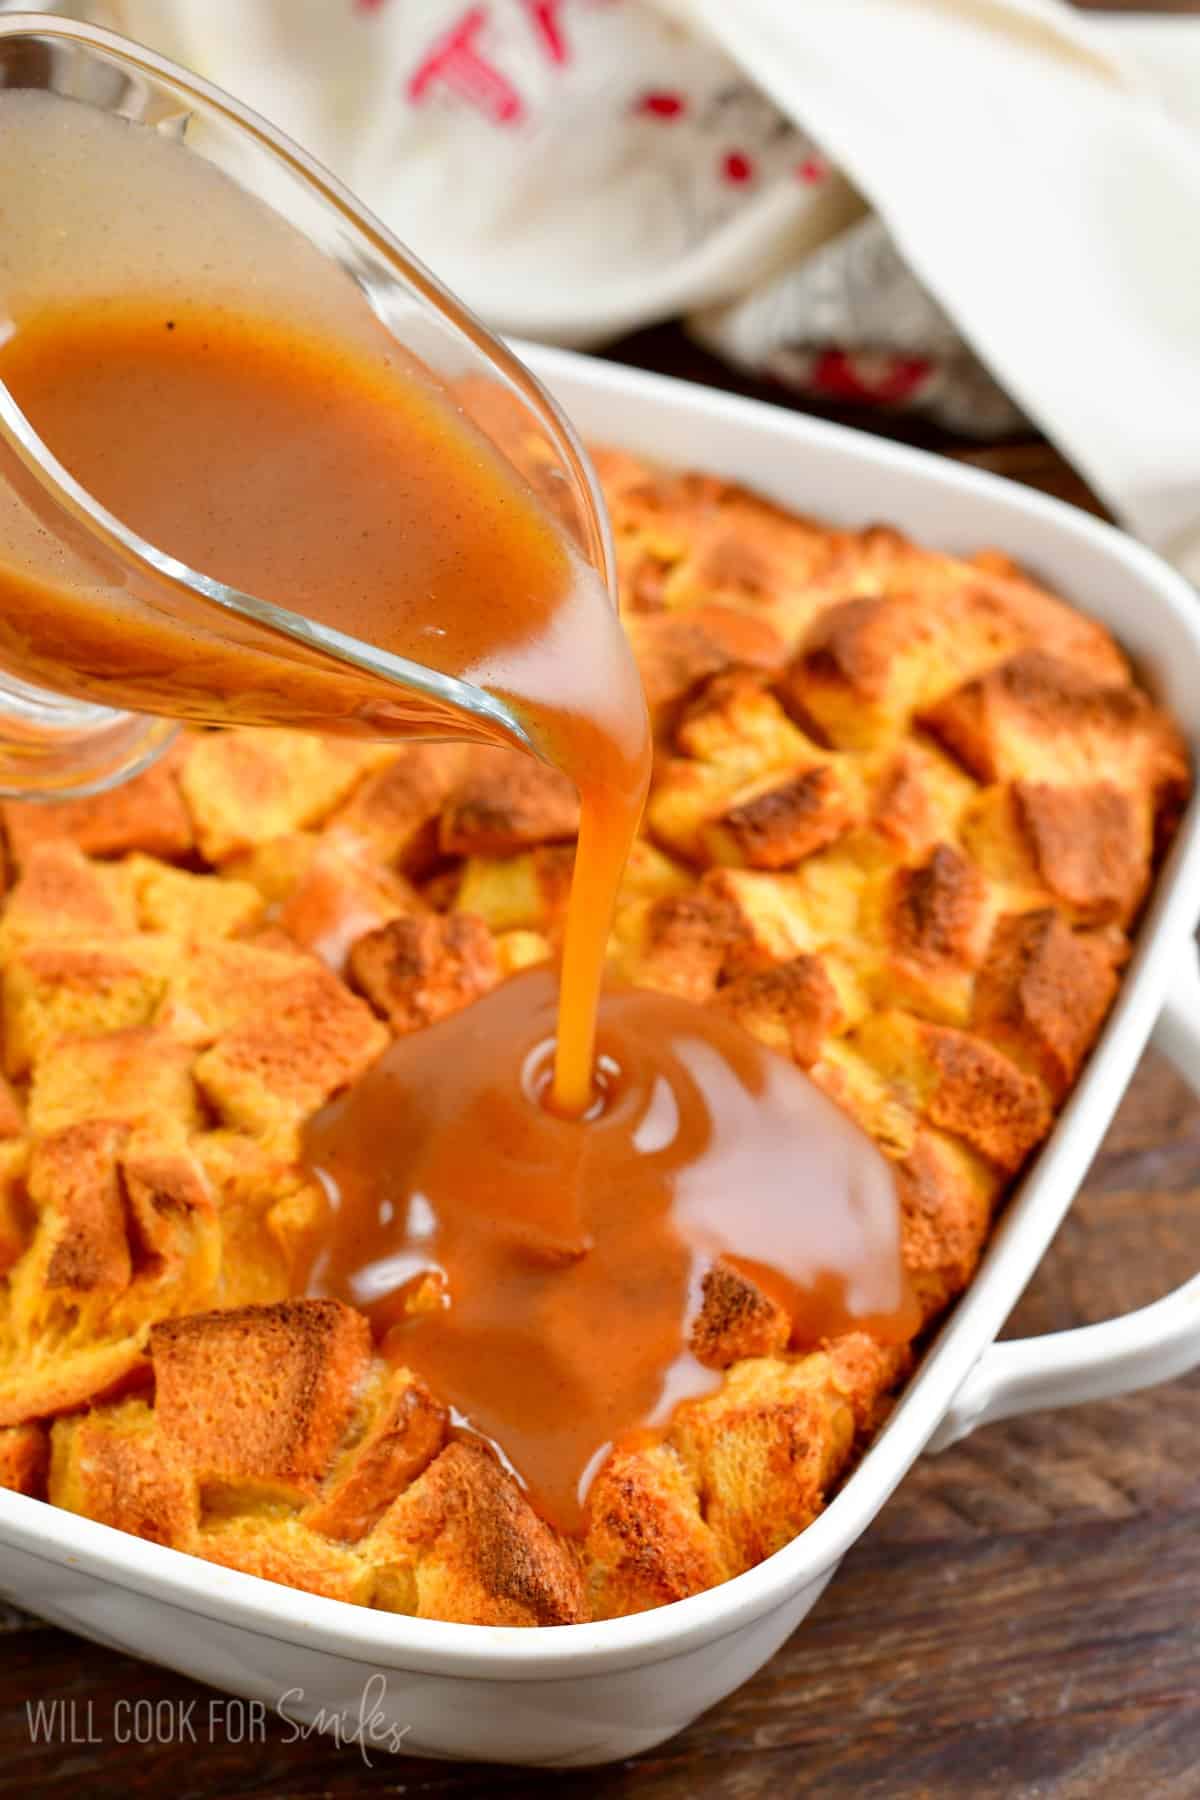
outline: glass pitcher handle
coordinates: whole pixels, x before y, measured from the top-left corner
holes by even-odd
[[[0,670],[0,798],[38,801],[82,798],[105,791],[149,767],[170,743],[179,727],[172,721],[152,716],[111,710],[38,688]]]

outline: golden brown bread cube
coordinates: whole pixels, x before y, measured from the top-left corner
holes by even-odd
[[[450,794],[440,814],[438,848],[444,856],[507,856],[543,843],[574,839],[579,827],[579,801],[573,783],[559,771],[518,751],[480,749],[474,752],[467,773]]]
[[[809,1068],[819,1059],[825,1039],[846,1024],[842,1001],[821,957],[802,955],[766,968],[743,972],[722,985],[717,996],[717,1004],[749,1032],[802,1067]]]
[[[971,1033],[938,1025],[895,1010],[868,1017],[854,1029],[854,1049],[884,1077],[929,1123],[961,1139],[1004,1172],[1013,1175],[1050,1126],[1051,1112],[1042,1085],[986,1040]]]
[[[791,1333],[791,1319],[786,1309],[728,1257],[722,1255],[707,1270],[702,1280],[700,1305],[690,1331],[690,1349],[697,1360],[709,1368],[724,1369],[732,1363],[750,1357],[768,1356],[786,1350]]]
[[[924,723],[979,781],[989,782],[1051,779],[1062,787],[1107,782],[1126,790],[1140,791],[1154,807],[1176,807],[1189,782],[1187,751],[1177,727],[1142,691],[1126,681],[1104,680],[1044,649],[1029,649],[991,668],[944,697],[925,714]]]
[[[352,1542],[364,1538],[394,1499],[427,1467],[446,1442],[448,1412],[419,1378],[406,1369],[381,1369],[376,1370],[348,1432],[346,1446],[334,1465],[319,1496],[304,1513],[304,1522],[327,1537]]]
[[[299,733],[257,729],[240,729],[200,735],[191,744],[178,776],[200,849],[208,861],[218,864],[264,840],[308,827],[330,814],[346,797],[381,754],[371,747]]]
[[[585,1552],[591,1613],[597,1619],[630,1615],[684,1598],[725,1581],[731,1573],[717,1538],[702,1514],[696,1483],[671,1444],[649,1440],[618,1444],[602,1464],[587,1495]]]
[[[135,1027],[92,1038],[57,1044],[40,1057],[34,1071],[29,1096],[28,1117],[31,1130],[40,1135],[57,1132],[72,1124],[116,1119],[126,1124],[148,1123],[163,1131],[188,1132],[202,1123],[193,1076],[194,1050],[162,1029]]]
[[[697,612],[626,617],[626,626],[638,663],[655,736],[662,738],[670,734],[683,702],[707,678],[738,665],[773,667],[785,654],[784,646],[770,627],[735,611],[714,605]]]
[[[21,1078],[46,1053],[60,1043],[78,1039],[98,1037],[126,1028],[151,1024],[165,996],[170,975],[159,942],[137,936],[93,942],[32,942],[14,951],[4,966],[3,985],[6,1066],[10,1075]]]
[[[52,840],[31,847],[18,879],[5,901],[3,915],[0,919],[0,961],[8,958],[19,946],[32,942],[76,938],[99,941],[131,933],[137,930],[136,903],[126,868],[89,861],[72,842]]]
[[[392,1504],[360,1548],[377,1573],[373,1604],[391,1610],[467,1623],[525,1625],[574,1623],[588,1617],[582,1572],[577,1552],[537,1516],[508,1472],[478,1439],[465,1438],[451,1442]]]
[[[753,1358],[734,1364],[715,1393],[680,1405],[669,1429],[669,1441],[696,1483],[703,1515],[731,1575],[751,1566],[790,1540],[821,1510],[828,1487],[849,1457],[855,1430],[854,1412],[828,1354],[817,1352],[797,1359]]]
[[[471,913],[457,912],[445,917],[399,918],[357,940],[349,954],[352,979],[398,1035],[417,1030],[451,1014],[489,990],[501,977],[494,939],[485,922]]]
[[[206,1522],[190,1544],[192,1552],[218,1565],[332,1599],[363,1605],[371,1601],[372,1572],[353,1551],[310,1530],[304,1523],[295,1517],[251,1514],[244,1517],[214,1518]]]
[[[344,972],[351,949],[361,938],[397,918],[426,911],[425,904],[407,880],[391,870],[376,866],[357,841],[331,831],[274,912],[275,926],[295,944],[316,955],[339,975]]]
[[[901,1212],[902,1259],[924,1320],[933,1320],[969,1283],[982,1252],[1000,1185],[999,1176],[978,1156],[942,1133],[922,1127],[895,1168]]]
[[[350,798],[330,817],[330,828],[364,843],[378,861],[416,879],[428,873],[437,856],[438,823],[442,809],[469,764],[471,753],[463,744],[411,744],[391,753],[381,766],[366,776]]]
[[[166,1443],[206,1490],[234,1489],[247,1496],[299,1500],[315,1496],[354,1413],[357,1386],[366,1375],[370,1359],[370,1334],[364,1317],[332,1300],[304,1300],[195,1315],[155,1325],[149,1337],[155,1384],[155,1416]]]
[[[185,1549],[190,1547],[198,1521],[198,1495],[195,1477],[175,1456],[163,1436],[155,1411],[142,1399],[132,1399],[116,1405],[57,1420],[51,1434],[49,1498],[56,1505],[149,1540]]]
[[[519,929],[537,931],[554,942],[560,937],[566,914],[574,863],[574,846],[546,845],[503,859],[470,857],[464,862],[453,904],[453,911],[477,915],[496,934]]]
[[[1073,931],[1054,908],[1000,917],[974,987],[972,1028],[1039,1075],[1057,1101],[1067,1094],[1113,1000],[1126,947],[1118,933]]]
[[[193,874],[140,854],[130,857],[126,864],[132,881],[141,929],[146,932],[165,932],[188,938],[199,936],[224,937],[246,932],[257,923],[263,912],[263,898],[250,883],[231,878],[215,882],[209,875]]]
[[[36,846],[52,841],[68,840],[87,856],[114,857],[138,850],[166,860],[186,857],[193,845],[191,822],[178,787],[177,770],[191,740],[186,735],[146,771],[107,791],[78,800],[25,802],[5,801],[0,810],[14,863],[23,868]]]
[[[49,1439],[45,1428],[40,1423],[27,1423],[0,1429],[0,1487],[36,1498],[46,1498],[46,1485],[49,1466]]]
[[[355,997],[322,965],[306,961],[302,970],[275,990],[269,1014],[244,1018],[195,1060],[194,1079],[208,1102],[226,1125],[260,1135],[294,1126],[367,1068],[387,1043],[387,1034],[362,1000]]]

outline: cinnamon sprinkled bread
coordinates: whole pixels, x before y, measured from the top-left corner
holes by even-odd
[[[365,1321],[345,1305],[295,1296],[295,1266],[321,1224],[323,1203],[296,1163],[303,1120],[368,1066],[395,1033],[416,1032],[552,950],[561,935],[578,807],[563,780],[512,754],[438,745],[365,749],[282,732],[188,733],[159,766],[110,796],[52,806],[3,805],[9,883],[0,913],[4,1061],[0,1095],[0,1483],[224,1565],[342,1599],[426,1617],[521,1625],[562,1623],[655,1607],[731,1577],[803,1531],[869,1440],[915,1354],[857,1333],[793,1354],[787,1313],[730,1264],[708,1272],[692,1347],[723,1384],[611,1454],[593,1482],[582,1541],[556,1536],[491,1452],[452,1427],[444,1397],[374,1355]],[[718,1007],[801,1067],[862,1124],[896,1165],[906,1262],[927,1323],[970,1281],[1000,1198],[1049,1130],[1109,1010],[1150,880],[1190,786],[1185,746],[1103,630],[993,552],[965,561],[922,550],[887,528],[832,532],[709,476],[660,474],[623,453],[602,452],[628,621],[654,717],[659,755],[646,825],[624,880],[610,952],[619,976]],[[324,933],[331,911],[348,923],[335,944]]]

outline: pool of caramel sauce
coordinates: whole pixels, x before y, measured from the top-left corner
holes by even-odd
[[[310,1290],[347,1300],[370,1316],[387,1355],[416,1370],[502,1451],[543,1513],[568,1532],[579,1529],[588,1482],[608,1446],[635,1427],[664,1424],[677,1401],[713,1388],[720,1377],[697,1360],[688,1344],[705,1271],[723,1254],[791,1312],[798,1350],[855,1327],[895,1342],[911,1337],[917,1321],[901,1267],[897,1208],[889,1165],[869,1140],[808,1078],[723,1015],[650,990],[607,989],[600,1002],[595,1100],[585,1120],[563,1118],[547,1107],[559,983],[549,968],[523,972],[453,1017],[394,1042],[367,1077],[317,1115],[307,1131],[306,1154],[329,1194],[334,1224],[310,1271]]]

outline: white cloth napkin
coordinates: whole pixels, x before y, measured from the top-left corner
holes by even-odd
[[[1120,520],[1200,577],[1200,20],[1095,21],[1056,0],[87,0],[70,1],[200,70],[270,116],[331,166],[498,329],[587,347],[641,324],[680,314],[722,354],[830,396],[925,404],[962,428],[998,431],[1024,409],[1081,469]]]

